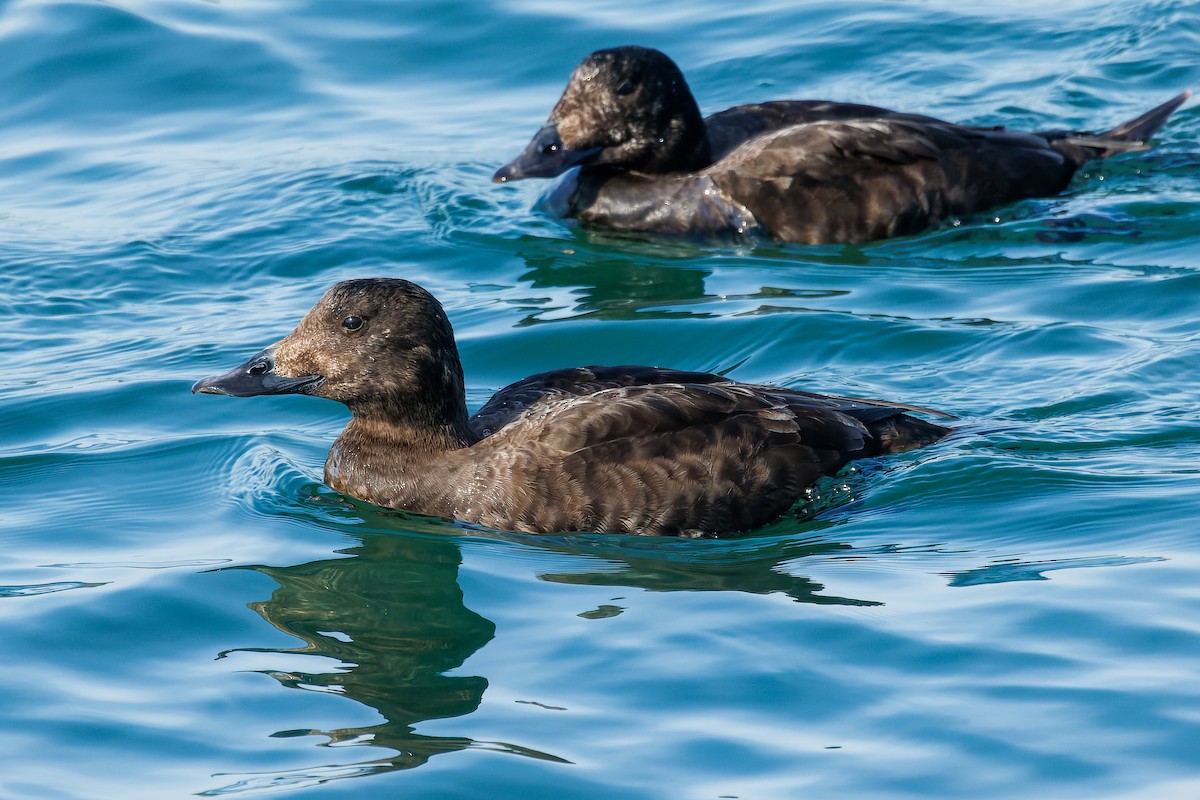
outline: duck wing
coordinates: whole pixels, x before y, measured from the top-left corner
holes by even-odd
[[[798,125],[816,122],[881,119],[895,119],[926,123],[941,123],[937,119],[923,115],[905,114],[874,106],[852,103],[843,103],[821,100],[804,100],[800,101],[776,101],[736,106],[709,116],[705,120],[713,161],[718,161],[743,144],[760,135]]]
[[[967,214],[1022,198],[1054,194],[1064,188],[1078,165],[1039,134],[969,127],[900,115],[888,118],[809,122],[761,135],[741,145],[701,173],[737,203],[745,207],[777,239],[810,243],[860,242],[913,233],[950,216]]]
[[[611,388],[668,383],[706,384],[728,382],[727,378],[712,374],[643,366],[627,365],[623,366],[594,366],[560,369],[536,374],[503,388],[472,416],[467,424],[475,438],[483,438],[501,429],[536,404],[542,404],[566,397],[587,395]]]
[[[887,120],[902,123],[949,127],[969,136],[970,132],[1008,136],[1033,136],[1061,151],[1078,164],[1090,159],[1107,157],[1124,152],[1148,149],[1147,142],[1166,122],[1174,111],[1191,97],[1191,91],[1185,91],[1139,116],[1105,131],[1097,133],[1068,130],[1042,130],[1029,135],[1011,131],[1002,126],[982,127],[958,125],[925,115],[898,112],[870,105],[819,100],[777,101],[735,106],[705,118],[712,160],[719,161],[738,147],[761,135],[798,125],[820,122]]]
[[[743,385],[727,384],[655,384],[604,389],[592,394],[543,399],[533,404],[514,421],[476,445],[485,474],[474,475],[475,485],[489,485],[509,501],[503,514],[519,528],[533,531],[576,530],[664,534],[740,531],[758,527],[785,512],[821,475],[833,473],[851,458],[869,452],[871,436],[865,425],[847,414],[816,408],[792,409]]]
[[[820,476],[833,474],[851,459],[927,444],[946,434],[946,429],[905,415],[897,408],[788,390],[734,383],[706,373],[692,373],[707,382],[624,385],[576,395],[571,390],[539,395],[500,429],[476,445],[478,470],[472,481],[509,500],[502,514],[522,530],[598,530],[634,533],[677,534],[747,530],[763,525],[789,509]],[[624,380],[619,367],[595,380]],[[666,381],[674,371],[653,371],[649,376]]]
[[[859,397],[817,394],[796,389],[765,385],[738,383],[718,374],[637,365],[593,366],[561,369],[539,373],[512,384],[499,391],[469,419],[469,429],[476,440],[490,436],[521,417],[531,409],[539,413],[563,398],[593,395],[608,389],[669,384],[734,386],[751,391],[776,404],[798,409],[805,407],[839,412],[850,416],[871,427],[873,436],[881,443],[879,452],[890,453],[922,446],[944,436],[947,429],[910,416],[905,411],[953,420],[953,415],[923,406]]]

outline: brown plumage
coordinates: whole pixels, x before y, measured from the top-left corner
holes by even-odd
[[[564,369],[531,376],[500,391],[472,417],[467,414],[462,370],[450,324],[439,302],[419,286],[397,278],[346,281],[331,288],[292,333],[228,373],[197,381],[192,391],[240,396],[305,392],[347,404],[354,415],[333,446],[326,463],[326,482],[337,491],[383,506],[477,523],[500,529],[535,532],[580,531],[685,535],[726,533],[757,528],[787,511],[821,475],[833,474],[851,459],[907,450],[937,441],[948,429],[902,413],[915,407],[733,382],[717,375],[637,366]]]
[[[862,105],[821,101],[781,101],[735,107],[703,118],[678,66],[654,49],[629,46],[594,52],[577,67],[547,121],[522,154],[494,174],[497,182],[533,177],[551,177],[580,166],[549,198],[550,209],[591,225],[625,231],[727,238],[753,234],[802,243],[861,242],[914,233],[949,217],[969,214],[1025,198],[1061,193],[1079,167],[1089,160],[1140,148],[1190,94],[1186,92],[1136,119],[1099,134],[1063,131],[1023,132],[957,125],[929,117]]]

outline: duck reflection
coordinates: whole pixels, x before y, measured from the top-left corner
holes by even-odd
[[[849,545],[781,537],[705,541],[599,536],[538,536],[467,530],[449,523],[342,500],[333,516],[358,518],[370,531],[355,534],[358,542],[335,557],[293,566],[244,566],[269,577],[278,584],[268,599],[249,604],[267,623],[301,642],[291,648],[242,648],[238,651],[319,656],[313,663],[326,666],[331,658],[337,667],[323,671],[263,670],[286,688],[336,693],[375,709],[384,720],[374,725],[327,730],[305,729],[276,732],[275,737],[324,736],[326,745],[367,745],[391,751],[384,757],[242,779],[218,793],[269,786],[309,784],[421,766],[436,754],[478,748],[567,763],[562,757],[512,743],[419,734],[415,727],[426,720],[460,718],[477,710],[489,685],[485,676],[452,674],[495,636],[495,624],[466,606],[458,578],[463,549],[475,539],[520,546],[523,559],[533,547],[556,566],[537,575],[555,583],[628,587],[652,591],[733,591],[783,594],[804,603],[872,605],[876,602],[822,594],[822,585],[785,571],[788,561],[849,550]],[[619,606],[604,606],[594,611],[580,610],[581,617],[598,619],[620,613]]]
[[[549,305],[570,311],[569,318],[590,317],[611,320],[712,316],[705,312],[695,310],[695,305],[714,299],[705,293],[705,281],[712,271],[693,266],[694,261],[664,259],[661,253],[647,253],[640,258],[637,249],[629,253],[591,248],[586,241],[572,246],[539,247],[536,252],[522,253],[529,269],[518,278],[537,290],[550,290]],[[526,325],[562,318],[562,313],[542,310],[519,323]],[[554,290],[568,290],[569,294],[562,296]],[[655,248],[648,243],[642,248]]]
[[[495,624],[466,607],[457,578],[462,555],[453,541],[372,534],[353,547],[340,552],[344,557],[284,567],[262,566],[247,567],[272,578],[279,586],[268,599],[249,606],[275,628],[302,641],[292,649],[245,648],[241,651],[315,655],[337,660],[339,669],[327,672],[265,671],[286,687],[337,693],[376,709],[384,720],[372,726],[319,730],[280,731],[275,737],[322,735],[331,744],[366,744],[394,751],[394,755],[360,763],[304,770],[295,780],[304,783],[417,767],[437,754],[480,747],[551,760],[557,757],[509,743],[477,741],[468,737],[427,736],[415,732],[414,726],[427,720],[461,717],[476,710],[489,683],[483,676],[449,675],[495,636]],[[291,783],[287,775],[274,775],[271,784]]]
[[[805,303],[847,295],[849,290],[824,288],[784,288],[763,286],[759,290],[743,294],[714,294],[706,292],[706,282],[714,272],[700,265],[728,261],[728,253],[705,252],[685,246],[642,243],[617,251],[603,245],[603,234],[590,233],[577,242],[537,241],[536,246],[520,253],[528,268],[518,279],[544,294],[523,300],[519,305],[531,311],[517,326],[584,318],[616,320],[684,318],[707,318],[731,313],[729,301],[743,301],[736,304],[739,313],[761,313],[779,309],[775,304],[782,300],[799,300]],[[853,265],[862,260],[850,252],[838,252],[835,257],[811,259]],[[822,310],[789,305],[782,308],[789,311]],[[721,306],[708,310],[707,305],[720,302]]]
[[[760,534],[750,538],[707,541],[702,546],[692,541],[652,537],[632,540],[628,537],[584,536],[561,542],[556,549],[590,557],[577,559],[578,569],[541,572],[537,577],[548,582],[578,585],[628,587],[649,591],[734,591],[755,594],[783,594],[798,602],[825,605],[878,606],[882,602],[825,594],[825,585],[787,570],[787,564],[803,559],[850,555],[854,549],[849,544],[815,539],[798,540],[792,536],[776,537]]]

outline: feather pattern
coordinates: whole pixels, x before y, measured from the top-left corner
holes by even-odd
[[[1188,91],[1132,120],[1101,133],[1069,131],[1014,132],[1001,127],[972,127],[866,105],[825,101],[778,101],[738,106],[703,118],[678,66],[658,50],[628,46],[594,52],[579,65],[541,131],[522,154],[496,172],[495,181],[555,176],[576,165],[581,168],[552,193],[548,205],[554,211],[594,226],[625,231],[724,238],[754,235],[804,243],[859,242],[915,233],[947,218],[974,213],[1021,199],[1054,195],[1064,190],[1076,171],[1089,160],[1141,148],[1189,96]]]
[[[466,415],[462,372],[449,321],[437,300],[415,284],[395,278],[347,281],[333,287],[289,335],[227,374],[200,380],[193,391],[238,395],[301,392],[338,400],[353,410],[352,418],[331,449],[326,465],[326,482],[338,491],[377,504],[504,529],[534,532],[579,531],[681,535],[720,534],[757,528],[786,512],[821,475],[833,474],[852,459],[901,452],[938,441],[949,429],[905,413],[927,409],[863,399],[819,395],[786,388],[735,382],[715,374],[637,366],[571,368],[537,374],[502,389],[472,417]]]

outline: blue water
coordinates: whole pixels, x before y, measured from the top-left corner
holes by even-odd
[[[575,63],[591,49],[631,42],[661,47],[680,62],[706,112],[757,99],[823,97],[871,103],[986,125],[1109,127],[1200,83],[1200,7],[1188,2],[951,3],[718,2],[250,2],[0,0],[0,483],[0,798],[153,798],[204,796],[491,798],[1194,798],[1200,795],[1200,146],[1200,103],[1186,105],[1160,135],[1157,148],[1089,168],[1062,197],[1032,201],[910,238],[865,246],[723,248],[619,239],[581,231],[531,210],[546,182],[493,186],[488,177],[537,130]],[[650,363],[933,406],[959,415],[962,433],[929,449],[858,466],[830,482],[802,514],[735,542],[491,534],[347,501],[320,485],[323,456],[347,417],[343,408],[311,398],[195,398],[190,382],[235,364],[283,334],[333,281],[377,274],[413,278],[441,297],[459,334],[472,406],[529,372],[588,363]]]

